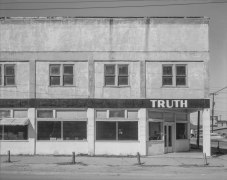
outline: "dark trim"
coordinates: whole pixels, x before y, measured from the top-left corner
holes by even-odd
[[[0,99],[0,108],[154,108],[152,105],[151,100],[174,100],[172,99]],[[187,108],[183,107],[183,110],[184,109],[191,108],[210,108],[210,99],[173,99],[176,100],[187,100]],[[182,109],[179,106],[177,109]],[[160,108],[161,107],[154,107],[156,108]],[[175,108],[177,107],[172,107]]]

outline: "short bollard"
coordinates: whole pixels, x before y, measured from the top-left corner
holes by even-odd
[[[204,166],[210,165],[209,164],[207,161],[206,153],[203,154],[204,162]]]
[[[138,165],[141,165],[140,157],[140,153],[138,151],[137,154],[137,159]]]
[[[8,162],[11,162],[10,153],[10,151],[8,151]]]
[[[73,152],[72,155],[72,164],[75,164],[75,152]]]

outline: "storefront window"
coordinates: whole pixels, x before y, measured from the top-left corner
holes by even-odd
[[[100,121],[96,122],[96,140],[138,140],[138,122],[135,121],[131,122],[132,121],[126,122],[105,122]]]
[[[187,123],[176,123],[176,139],[187,139]]]
[[[23,126],[22,126],[16,125],[18,126],[4,126],[3,139],[6,140],[26,140],[28,139],[28,135],[27,130],[28,129],[27,125]],[[3,129],[3,127],[0,128]]]
[[[59,121],[55,122],[57,121],[39,121],[38,124],[38,140],[56,140],[61,138],[61,122]]]
[[[4,139],[3,138],[3,126],[0,126],[0,140]]]
[[[87,137],[87,125],[86,127],[87,122],[85,121],[64,121],[63,124],[63,139],[66,140],[85,140]]]
[[[101,122],[96,122],[96,140],[116,140],[116,122],[105,122],[99,121]]]
[[[162,123],[160,122],[149,122],[149,140],[162,140]]]
[[[138,122],[118,122],[118,140],[138,140]]]

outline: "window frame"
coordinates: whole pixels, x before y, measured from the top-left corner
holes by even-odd
[[[49,86],[52,87],[70,87],[75,86],[75,64],[69,63],[70,64],[66,63],[56,63],[52,64],[49,64]],[[58,75],[51,75],[51,66],[60,66],[60,74]],[[51,77],[58,77],[60,78],[60,82],[59,85],[52,85],[51,82]],[[72,66],[73,70],[72,74],[68,74],[66,73],[65,75],[64,71],[64,67],[67,66]],[[67,76],[72,76],[72,84],[64,84],[64,77]]]
[[[130,75],[129,70],[129,64],[104,64],[104,87],[125,87],[130,86],[130,82],[129,75]],[[114,66],[114,74],[110,75],[112,74],[106,74],[106,67],[109,66]],[[112,85],[106,85],[106,77],[114,77],[114,84]],[[125,74],[120,75],[119,72],[119,68],[121,67],[125,67],[123,66],[127,67],[127,75]],[[127,84],[120,85],[119,82],[119,77],[127,77]]]
[[[23,125],[26,126],[26,135],[27,135],[26,139],[4,139],[4,137],[5,125],[1,125],[2,129],[1,135],[2,133],[2,139],[1,137],[0,141],[28,141],[29,137],[29,125]],[[28,114],[28,109],[24,108],[7,109],[6,109],[5,108],[1,109],[0,110],[5,111],[9,111],[9,115],[10,113],[9,117],[2,117],[5,118],[14,118],[14,111],[27,111],[27,116]],[[22,125],[17,125],[20,126],[24,126]],[[25,116],[24,118],[26,118]],[[7,124],[6,126],[8,126]]]
[[[16,86],[17,83],[16,78],[16,64],[14,63],[1,63],[0,66],[0,80],[1,84],[0,82],[0,87],[4,87],[4,86],[8,87],[12,87]],[[13,66],[14,70],[14,74],[12,75],[6,75],[6,67],[9,66]],[[7,77],[13,77],[14,79],[14,84],[6,84],[7,81],[6,80]]]
[[[48,108],[44,109],[45,108],[38,108],[40,109],[36,109],[36,119],[37,117],[36,125],[37,129],[36,130],[36,137],[37,141],[87,141],[88,136],[86,135],[86,139],[79,140],[81,139],[75,140],[64,140],[64,122],[82,122],[80,121],[86,122],[86,133],[87,135],[87,126],[88,120],[87,116],[83,118],[67,118],[65,119],[61,117],[59,119],[57,116],[57,112],[64,111],[71,111],[69,112],[76,111],[83,111],[87,112],[85,108],[79,109],[69,108],[65,109],[61,108],[52,109]],[[61,124],[61,138],[59,138],[55,140],[54,139],[38,140],[38,122],[60,122]],[[37,115],[38,110],[44,110],[52,111],[53,118],[43,117],[45,118],[39,118]]]
[[[163,88],[168,87],[166,88],[171,87],[177,88],[184,87],[182,88],[188,87],[188,65],[186,64],[162,64],[162,87],[165,87]],[[164,67],[169,67],[171,66],[172,68],[172,76],[168,75],[164,75],[163,71],[164,69]],[[177,75],[177,67],[179,67],[180,66],[184,66],[185,68],[185,75]],[[172,77],[172,85],[164,85],[164,77]],[[184,77],[185,79],[185,85],[177,85],[177,77]]]

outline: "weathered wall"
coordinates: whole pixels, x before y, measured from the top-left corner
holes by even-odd
[[[206,19],[198,18],[152,18],[148,19],[144,18],[91,18],[73,18],[71,19],[62,19],[64,20],[50,19],[2,20],[1,24],[0,38],[2,43],[0,43],[0,51],[145,51],[208,51],[208,25]]]

